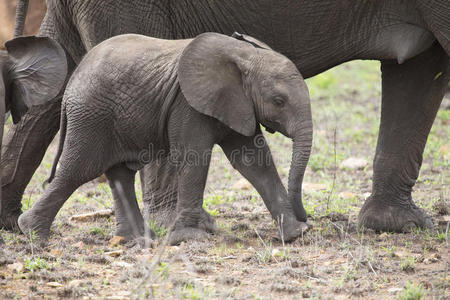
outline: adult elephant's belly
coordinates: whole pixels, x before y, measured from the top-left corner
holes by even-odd
[[[403,23],[404,24],[400,24],[383,27],[375,37],[374,40],[374,46],[371,54],[381,59],[395,59],[400,64],[404,63],[407,60],[421,53],[429,48],[435,40],[435,38],[431,32],[423,28],[416,25]]]

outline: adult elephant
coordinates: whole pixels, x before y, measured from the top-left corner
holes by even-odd
[[[371,197],[365,203],[359,215],[359,224],[379,230],[402,231],[417,227],[430,227],[432,223],[428,216],[413,203],[411,192],[419,173],[426,141],[450,78],[450,6],[447,0],[384,0],[374,1],[326,0],[309,1],[273,0],[248,1],[238,0],[144,0],[124,1],[116,0],[92,1],[70,0],[47,0],[48,9],[39,34],[53,38],[62,44],[71,60],[70,66],[72,70],[90,48],[109,37],[124,33],[138,33],[160,38],[189,38],[208,31],[230,34],[235,31],[246,33],[264,41],[276,50],[292,59],[305,77],[313,76],[343,62],[355,59],[381,59],[382,79],[382,105],[380,131],[374,162],[373,188]],[[53,105],[42,108],[31,109],[21,122],[10,130],[1,164],[3,171],[3,197],[1,201],[1,224],[4,228],[14,226],[21,209],[20,201],[24,190],[59,127],[60,100],[56,98]],[[176,192],[165,190],[173,184],[171,165],[162,164],[157,172],[145,172],[144,196],[149,210],[157,210],[164,205],[176,203]],[[16,32],[20,32],[25,14],[18,13]]]

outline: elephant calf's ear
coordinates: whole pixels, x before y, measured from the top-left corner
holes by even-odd
[[[9,58],[12,63],[11,68],[8,73],[8,80],[11,84],[10,99],[10,105],[14,123],[17,123],[30,106],[43,104],[57,96],[64,84],[67,74],[67,61],[63,48],[56,42],[49,38],[29,36],[16,38],[5,43]]]
[[[236,32],[235,31],[232,35],[232,37],[238,40],[244,41],[249,43],[258,48],[269,50],[272,50],[268,45],[263,42],[256,39],[250,36]]]
[[[245,57],[255,50],[253,46],[224,35],[212,33],[205,33],[194,39],[185,49],[180,58],[178,74],[181,89],[188,103],[196,110],[217,119],[238,133],[251,137],[255,133],[256,123],[255,113],[252,100],[247,97],[244,91],[242,77],[248,70],[244,63]]]

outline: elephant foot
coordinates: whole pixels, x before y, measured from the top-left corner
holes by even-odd
[[[376,201],[371,197],[367,199],[359,214],[358,223],[359,228],[364,227],[373,229],[378,232],[382,231],[393,232],[399,232],[408,233],[418,228],[427,229],[433,229],[433,224],[432,219],[421,209],[416,206],[412,201],[407,205],[389,205],[384,202]]]
[[[185,242],[193,240],[200,241],[210,240],[210,235],[204,230],[197,228],[189,227],[185,227],[187,228],[180,229],[176,229],[171,233],[169,243],[173,246],[178,245],[182,242]]]
[[[207,232],[212,233],[217,233],[218,229],[217,228],[215,219],[205,210],[203,208],[200,218],[199,225],[199,229],[201,229]]]
[[[171,209],[161,210],[157,212],[158,213],[153,212],[147,217],[153,221],[157,224],[166,228],[170,228],[176,220],[177,212]],[[205,210],[203,208],[200,214],[198,226],[201,229],[206,231],[210,233],[216,233],[218,229],[217,228],[215,219]]]
[[[145,215],[145,219],[148,220],[150,219],[160,226],[167,228],[170,228],[174,223],[176,219],[177,213],[175,209],[168,208],[160,209],[156,211],[147,209],[148,208],[144,208],[144,211],[146,211]]]
[[[18,219],[21,213],[20,210],[18,213],[6,214],[4,214],[0,215],[0,229],[10,230],[14,231],[18,231],[19,229],[18,223]]]
[[[134,227],[129,224],[117,224],[116,226],[115,235],[118,236],[124,237],[126,241],[136,241],[140,244],[143,244],[142,243],[138,241],[144,241],[142,242],[153,240],[156,236],[156,235],[151,229],[147,228],[144,229],[144,225],[138,226]]]
[[[290,242],[295,240],[297,238],[304,235],[310,228],[310,226],[305,222],[298,221],[293,215],[292,217],[288,218],[284,218],[282,224],[282,230],[280,230],[280,234],[284,235],[279,237],[286,242]]]
[[[21,231],[28,237],[34,238],[37,237],[41,243],[41,244],[45,244],[47,241],[49,236],[51,224],[52,224],[52,220],[48,219],[48,218],[36,215],[31,211],[33,210],[29,210],[19,216],[18,225]]]
[[[151,238],[146,236],[143,236],[136,238],[132,241],[140,245],[141,248],[153,248],[155,244],[154,239]]]

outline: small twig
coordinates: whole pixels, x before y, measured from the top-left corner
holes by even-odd
[[[92,220],[96,220],[102,218],[108,218],[114,215],[114,210],[110,209],[103,209],[105,210],[101,210],[93,212],[86,213],[84,214],[74,215],[69,218],[69,222],[70,221],[87,222]]]
[[[281,214],[281,218],[280,216],[277,216],[278,228],[282,243],[283,248],[285,247],[284,234],[283,222],[284,220],[284,214]]]
[[[302,274],[304,277],[315,280],[322,282],[326,282],[326,281],[320,278],[315,277],[304,274]]]
[[[233,259],[237,259],[237,256],[230,255],[230,256],[222,257],[220,258],[224,260]]]
[[[367,262],[370,268],[375,275],[376,276],[378,276],[376,272],[372,266],[372,265],[368,259]]]
[[[277,258],[273,256],[271,251],[270,250],[270,249],[263,240],[259,234],[256,228],[254,230],[257,235],[259,239],[262,243],[266,250],[267,251],[268,251],[271,257],[278,263],[280,262],[276,259]]]
[[[331,197],[334,191],[335,187],[336,180],[337,166],[337,152],[336,148],[337,144],[336,139],[337,132],[337,128],[335,126],[334,131],[334,136],[333,140],[334,150],[334,166],[333,179],[332,186],[327,198],[327,212],[329,212],[329,207],[331,199]]]
[[[360,245],[361,245],[361,242],[360,242],[354,238],[350,236],[347,232],[344,231],[346,237],[347,237]],[[341,227],[333,222],[331,220],[330,222],[331,224],[340,230],[342,230],[342,227]]]
[[[29,231],[29,236],[31,251],[32,256],[34,259],[34,251],[33,236],[32,231]]]
[[[228,294],[226,298],[227,299],[233,299],[235,298],[231,296],[234,294],[238,287],[234,287]]]
[[[133,291],[133,294],[136,294],[140,289],[145,282],[151,277],[154,272],[155,267],[160,263],[161,259],[161,258],[170,239],[171,232],[173,228],[172,229],[173,225],[168,231],[167,235],[163,242],[159,247],[159,250],[157,254],[156,253],[156,258],[152,260],[152,264],[150,266],[147,271],[147,274],[143,277],[141,281],[136,287]]]

